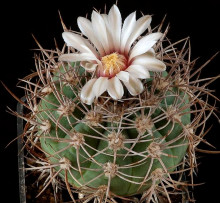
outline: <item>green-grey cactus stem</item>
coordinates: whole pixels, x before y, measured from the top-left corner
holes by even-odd
[[[169,84],[167,89],[165,80],[166,72],[161,77],[153,96],[157,97],[156,105],[153,107],[148,104],[138,110],[134,110],[125,117],[122,112],[121,117],[113,119],[105,118],[100,112],[93,109],[80,103],[78,97],[79,92],[75,86],[78,82],[72,79],[71,66],[67,64],[64,66],[60,66],[58,71],[54,73],[53,81],[53,85],[49,86],[51,89],[41,100],[38,105],[37,119],[42,125],[39,131],[41,146],[47,157],[52,164],[57,164],[55,168],[63,179],[67,178],[69,184],[76,188],[87,188],[85,187],[98,188],[101,186],[110,184],[110,191],[116,195],[125,196],[129,196],[140,193],[151,187],[155,171],[162,171],[167,177],[170,172],[174,171],[185,155],[188,145],[185,133],[190,123],[189,105],[189,96],[182,90]],[[149,89],[155,82],[151,79],[145,82]],[[83,75],[82,68],[78,68],[78,75]],[[76,82],[73,86],[69,85],[64,81],[69,80],[69,83]],[[126,104],[118,102],[117,109]],[[80,65],[72,63],[72,68]],[[114,101],[110,100],[108,104],[112,105]],[[92,115],[94,119],[90,119]]]

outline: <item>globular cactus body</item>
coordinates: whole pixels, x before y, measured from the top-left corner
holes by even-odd
[[[66,82],[62,81],[62,77],[66,74],[76,75],[80,68],[76,64],[68,65],[65,73],[61,71],[57,73],[53,80],[50,91],[41,100],[38,105],[38,113],[35,115],[43,126],[45,122],[49,123],[48,128],[40,127],[39,133],[41,141],[42,148],[46,153],[52,164],[60,164],[56,169],[65,180],[65,170],[67,170],[68,183],[77,188],[86,187],[98,188],[107,184],[110,180],[110,191],[117,195],[124,196],[129,196],[143,192],[151,186],[152,180],[147,180],[152,172],[159,168],[165,173],[175,170],[176,166],[181,162],[186,152],[188,145],[182,125],[187,126],[190,122],[189,108],[185,108],[189,103],[189,95],[183,92],[180,88],[174,87],[163,87],[168,90],[158,89],[157,84],[153,84],[151,79],[146,84],[149,88],[149,92],[155,87],[155,91],[152,96],[156,98],[153,104],[147,104],[152,98],[145,100],[146,104],[142,103],[134,104],[129,101],[125,102],[103,101],[103,109],[97,108],[93,109],[79,105],[77,88],[69,86]],[[113,109],[117,110],[112,115],[108,115],[107,109]],[[160,79],[161,83],[165,78],[165,72]]]

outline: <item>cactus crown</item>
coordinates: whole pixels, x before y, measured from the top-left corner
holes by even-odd
[[[181,181],[182,174],[187,171],[192,175],[197,165],[195,151],[198,145],[203,139],[205,131],[205,122],[215,109],[213,105],[207,103],[208,97],[213,95],[205,88],[213,79],[207,80],[201,85],[198,78],[202,68],[194,69],[195,62],[190,60],[190,47],[187,39],[172,44],[166,36],[167,28],[162,39],[154,44],[154,60],[163,61],[168,71],[158,72],[150,72],[150,77],[142,78],[142,91],[137,94],[131,94],[136,90],[126,89],[119,99],[112,98],[111,91],[107,92],[103,91],[91,101],[87,102],[87,98],[82,99],[83,87],[88,84],[94,77],[94,72],[87,71],[85,62],[76,62],[66,61],[61,58],[73,49],[65,46],[61,50],[57,47],[50,51],[43,49],[40,45],[40,54],[35,54],[36,73],[33,73],[22,80],[25,84],[26,103],[30,113],[22,117],[27,121],[24,130],[24,139],[26,147],[32,153],[32,158],[38,165],[33,168],[43,173],[47,173],[49,177],[43,190],[52,182],[60,179],[64,182],[73,202],[77,202],[74,193],[79,193],[80,201],[87,202],[93,199],[99,202],[115,202],[115,198],[129,199],[134,202],[133,195],[142,194],[140,202],[155,200],[156,196],[164,192],[171,203],[169,195],[171,191],[180,189],[181,184],[187,186],[187,182]],[[99,75],[107,74],[109,81],[116,74],[118,65],[122,63],[122,71],[127,61],[117,53],[112,54],[101,58],[104,69],[99,69]],[[158,33],[161,29],[162,24],[158,27]]]

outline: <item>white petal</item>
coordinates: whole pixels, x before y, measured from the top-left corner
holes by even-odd
[[[129,76],[129,80],[128,82],[124,82],[124,83],[128,90],[131,95],[135,96],[139,94],[143,91],[143,86],[142,82],[138,79],[134,77],[130,74]]]
[[[121,36],[121,43],[120,48],[122,53],[124,53],[124,49],[127,41],[133,30],[136,22],[136,12],[134,12],[130,14],[125,20],[123,24],[123,26]]]
[[[148,54],[150,56],[155,57],[156,55],[155,50],[152,48],[150,48],[148,52],[145,53]]]
[[[84,52],[88,53],[88,50],[89,49],[90,51],[91,52],[97,57],[99,57],[95,49],[88,41],[88,40],[85,39],[79,35],[74,33],[68,32],[64,32],[63,31],[62,36],[64,40],[67,44],[67,46],[70,46],[76,49],[81,52]],[[89,47],[87,49],[83,48],[85,47]],[[83,46],[81,45],[84,45],[84,47]]]
[[[156,58],[153,56],[148,52],[147,53],[140,55],[134,58],[132,62],[132,65],[140,65],[145,66],[147,62],[148,59],[151,58]]]
[[[157,41],[164,35],[160,32],[154,32],[156,33],[152,33],[146,36],[150,42],[152,40],[153,41]]]
[[[133,60],[132,65],[140,65],[146,67],[148,70],[153,71],[159,72],[164,71],[166,70],[166,66],[163,62],[148,54],[145,54],[135,57],[134,62]]]
[[[83,61],[79,64],[87,71],[90,72],[94,72],[96,69],[98,65],[99,64],[95,64],[87,61]]]
[[[125,71],[121,71],[117,74],[115,75],[121,80],[127,82],[129,81],[129,73]]]
[[[152,19],[151,16],[147,15],[142,17],[137,20],[135,26],[134,25],[133,31],[127,41],[127,42],[125,46],[125,52],[128,53],[131,46],[134,41],[148,28],[150,24]]]
[[[59,57],[59,60],[62,61],[73,62],[80,61],[84,61],[97,60],[93,55],[86,53],[74,54],[76,53],[72,53],[70,54],[64,54]]]
[[[103,46],[104,49],[106,54],[109,54],[110,53],[108,39],[106,28],[105,22],[102,16],[98,13],[94,11],[93,10],[92,17],[92,22],[93,30],[95,35],[99,40]]]
[[[81,45],[87,52],[89,54],[94,56],[94,60],[98,61],[96,62],[100,64],[101,64],[101,62],[98,58],[100,57],[96,57],[87,46],[83,45]]]
[[[94,100],[95,96],[94,92],[92,91],[94,83],[95,83],[97,79],[96,78],[92,78],[94,79],[89,80],[82,89],[80,95],[80,97],[83,103],[85,103],[89,105],[91,105]]]
[[[109,48],[110,53],[114,51],[114,47],[113,38],[111,32],[111,28],[109,24],[108,17],[108,15],[106,14],[101,14],[102,17],[105,23],[106,27],[106,31],[108,40]]]
[[[127,71],[133,76],[137,78],[144,79],[149,78],[150,76],[149,72],[146,67],[138,65],[133,65],[129,66],[126,70]]]
[[[166,65],[161,61],[155,58],[152,58],[151,61],[150,59],[146,65],[146,68],[151,71],[159,72],[167,70],[166,69]]]
[[[157,41],[158,40],[161,38],[162,34],[162,33],[157,32],[159,33],[153,33],[146,36],[139,40],[136,45],[135,45],[131,51],[129,58],[129,61],[133,58],[139,55],[143,54],[148,51],[149,51],[149,50]]]
[[[147,41],[143,42],[145,41],[143,40],[144,41],[140,40],[131,51],[131,52],[129,56],[129,62],[135,57],[147,52],[157,41],[149,41],[145,42]]]
[[[108,80],[108,85],[107,90],[109,94],[112,98],[116,100],[121,99],[124,93],[124,90],[122,85],[120,81],[117,77],[114,77]]]
[[[94,84],[93,87],[92,91],[93,91],[96,97],[98,97],[103,93],[106,91],[108,83],[108,78],[106,77],[99,77]]]
[[[120,47],[120,43],[121,33],[122,20],[120,12],[117,6],[115,5],[113,5],[109,12],[108,17],[109,26],[111,29],[111,33],[113,41],[114,47],[115,47],[115,51],[119,51]]]
[[[101,43],[99,41],[95,35],[93,31],[92,22],[87,19],[82,17],[78,17],[77,21],[78,25],[78,26],[81,31],[94,45],[97,49],[100,54],[103,55],[105,54],[104,50]]]

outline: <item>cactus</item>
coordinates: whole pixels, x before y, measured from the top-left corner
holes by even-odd
[[[213,96],[206,88],[210,81],[200,84],[198,77],[203,67],[193,70],[195,63],[190,58],[190,48],[188,38],[173,44],[166,38],[167,28],[159,41],[154,43],[150,53],[154,58],[166,66],[166,70],[156,71],[150,71],[149,77],[141,78],[142,90],[135,94],[129,88],[124,90],[120,98],[115,98],[108,92],[103,91],[88,101],[82,98],[82,93],[84,85],[92,85],[94,73],[87,70],[84,63],[67,59],[73,50],[69,42],[60,50],[57,46],[55,50],[44,50],[38,42],[40,49],[40,54],[35,54],[35,62],[37,71],[23,79],[26,98],[26,106],[30,112],[24,116],[18,115],[27,121],[24,131],[24,141],[27,148],[39,165],[26,170],[40,170],[42,173],[50,169],[49,177],[42,191],[57,178],[62,179],[74,203],[76,200],[74,193],[78,193],[82,203],[95,199],[100,202],[106,201],[115,202],[114,198],[130,199],[138,194],[142,194],[139,202],[155,200],[157,194],[164,192],[169,202],[171,201],[169,196],[170,192],[190,184],[181,180],[182,174],[188,171],[191,176],[197,165],[196,161],[195,150],[203,138],[205,131],[205,122],[215,109],[215,105],[209,105],[207,101],[209,96]],[[64,32],[69,32],[62,21]],[[109,64],[103,60],[111,60],[103,57],[102,63]],[[162,23],[158,29],[158,34],[161,29]],[[192,77],[197,78],[191,81]],[[209,80],[213,81],[216,77]]]

